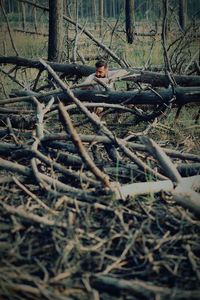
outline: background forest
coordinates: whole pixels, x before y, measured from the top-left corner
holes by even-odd
[[[162,32],[162,26],[165,13],[167,13],[167,29],[170,33],[168,45],[169,50],[174,51],[173,42],[177,48],[178,42],[174,43],[184,31],[187,36],[187,32],[195,34],[198,30],[199,15],[200,5],[199,1],[167,1],[167,12],[164,4],[160,1],[129,1],[117,0],[107,1],[61,1],[58,5],[58,14],[62,11],[67,18],[55,17],[59,22],[57,26],[59,27],[59,51],[63,55],[59,58],[64,61],[74,61],[76,57],[72,58],[74,50],[74,46],[83,57],[86,55],[85,59],[94,58],[94,43],[87,39],[82,44],[83,29],[77,28],[75,30],[73,22],[80,24],[85,29],[90,31],[100,42],[105,43],[110,49],[114,48],[116,54],[123,59],[127,60],[128,65],[144,67],[148,59],[151,52],[158,51],[154,54],[151,54],[151,63],[159,62],[163,62],[163,58],[161,40],[159,36]],[[2,55],[12,55],[17,53],[21,56],[35,57],[44,56],[48,49],[48,40],[49,26],[48,1],[41,1],[34,5],[30,5],[29,1],[23,1],[11,0],[2,2],[4,6],[4,13],[1,9],[0,15],[1,21],[1,46],[0,50]],[[134,46],[129,47],[126,41],[126,22],[128,18],[129,34],[133,34]],[[6,22],[9,22],[12,32],[13,37],[14,49],[10,40],[9,33]],[[95,51],[101,51],[101,49],[96,49]],[[189,47],[185,42],[184,46]],[[104,55],[103,50],[100,55]],[[54,10],[53,15],[57,14]],[[73,55],[77,56],[77,52]]]

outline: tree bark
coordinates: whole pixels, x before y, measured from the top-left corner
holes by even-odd
[[[125,12],[126,14],[126,30],[127,42],[130,44],[132,44],[134,40],[134,0],[126,0]]]
[[[185,31],[186,26],[187,12],[187,0],[179,0],[179,20],[180,26],[183,31]]]
[[[75,91],[75,95],[82,101],[87,101],[89,100],[93,102],[106,102],[119,104],[124,102],[128,100],[128,104],[145,104],[152,105],[166,103],[171,100],[174,96],[173,92],[171,88],[166,89],[164,88],[156,89],[156,93],[152,91],[115,91],[98,93],[93,91]],[[183,105],[187,103],[200,103],[200,87],[192,88],[184,88],[180,87],[175,89],[176,100],[173,102],[178,105]],[[66,95],[64,99],[67,99]]]
[[[163,86],[168,87],[170,80],[166,74],[158,72],[140,71],[137,69],[130,68],[132,69],[126,69],[129,73],[127,77],[121,79],[128,81],[148,83],[152,84],[154,86]],[[81,77],[90,75],[90,74],[95,72],[95,67],[83,65],[73,64],[66,64],[60,63],[48,62],[54,71],[64,73],[64,74],[73,76],[76,75]],[[0,56],[0,64],[13,64],[19,67],[36,68],[41,70],[44,68],[38,60],[34,60],[16,56]],[[200,86],[200,76],[176,75],[174,75],[174,78],[177,84],[177,85],[190,87],[191,86]]]
[[[166,105],[175,96],[173,103],[175,105],[184,105],[188,103],[200,103],[200,87],[190,88],[192,87],[178,87],[173,90],[170,88],[160,88],[153,91],[149,90],[115,91],[106,91],[98,92],[94,90],[87,90],[75,89],[73,92],[75,96],[81,101],[100,103],[98,102],[105,103],[120,104],[125,102],[127,106],[128,105],[160,105],[166,103]],[[64,101],[67,104],[71,103],[70,97],[64,92],[60,90],[55,91],[44,94],[37,93],[30,91],[24,91],[17,93],[13,96],[28,96],[35,96],[39,99],[49,101],[52,96],[59,99]],[[3,100],[1,100],[1,104],[5,104]]]
[[[132,71],[126,70],[130,72],[130,75],[122,80],[131,81],[139,83],[140,82],[144,83],[148,83],[155,87],[163,86],[164,87],[168,87],[171,82],[170,83],[170,78],[164,73],[159,72],[143,71],[136,71],[134,70]],[[182,86],[186,86],[188,87],[193,86],[195,87],[200,86],[200,76],[179,75],[178,75],[173,74],[173,77],[177,85]]]
[[[48,52],[48,60],[51,61],[58,61],[58,63],[61,59],[62,50],[63,30],[63,0],[53,0],[49,1],[49,31]]]
[[[99,25],[100,33],[100,37],[102,37],[103,31],[103,7],[104,9],[103,4],[103,0],[99,0]]]
[[[87,76],[94,72],[95,72],[95,67],[73,64],[66,64],[54,62],[48,62],[49,65],[57,72],[65,73],[69,75]],[[2,56],[1,58],[0,56],[0,64],[12,64],[23,67],[32,68],[36,68],[40,70],[44,69],[43,65],[38,61],[40,60],[34,60],[21,57],[17,56],[10,56],[6,57]]]

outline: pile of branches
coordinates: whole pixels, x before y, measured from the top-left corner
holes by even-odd
[[[143,134],[138,143],[118,136],[94,111],[92,107],[105,106],[94,100],[100,95],[94,92],[73,91],[63,82],[48,64],[41,60],[41,62],[60,90],[52,91],[47,94],[31,93],[25,96],[11,98],[1,101],[1,117],[0,168],[0,186],[1,190],[0,203],[1,216],[0,225],[0,252],[1,256],[0,295],[5,299],[99,299],[165,299],[199,299],[200,263],[199,254],[200,242],[199,238],[200,190],[200,156],[162,147]],[[120,109],[131,114],[131,109],[121,105],[126,99],[122,98],[121,103],[110,104],[109,109]],[[80,120],[87,121],[87,132],[83,132]],[[81,99],[77,95],[91,96],[92,102]],[[128,96],[129,101],[135,101],[138,96]],[[179,98],[186,102],[192,95]],[[163,97],[156,95],[156,102],[161,101]],[[196,102],[198,92],[193,96]],[[107,99],[103,92],[100,97]]]

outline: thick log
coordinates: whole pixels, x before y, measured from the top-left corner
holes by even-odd
[[[173,92],[171,88],[167,89],[163,88],[158,90],[157,88],[156,93],[148,90],[144,91],[132,90],[134,91],[115,91],[98,93],[93,91],[74,91],[74,95],[82,101],[87,101],[88,99],[93,102],[106,102],[119,104],[120,103],[126,102],[130,104],[146,104],[153,105],[157,104],[168,103],[174,96]],[[200,90],[199,86],[194,88],[175,88],[175,94],[176,98],[174,102],[179,105],[183,105],[187,103],[200,102]],[[64,99],[69,99],[66,95]]]
[[[75,64],[67,64],[51,62],[47,63],[55,70],[53,71],[64,73],[71,76],[75,75],[82,76],[87,76],[94,72],[95,72],[95,68],[93,67]],[[44,68],[44,67],[40,62],[39,60],[28,59],[26,58],[15,56],[11,56],[5,57],[0,56],[0,64],[9,64],[16,65],[20,67],[35,68],[41,70],[45,69]]]
[[[123,80],[128,81],[147,83],[151,84],[153,86],[162,86],[166,87],[170,84],[170,80],[168,76],[164,73],[157,72],[143,71],[138,70],[138,68],[130,68],[128,69],[124,69],[128,72],[128,76],[124,77]],[[73,76],[76,75],[80,77],[89,75],[95,72],[95,67],[90,66],[86,65],[74,64],[66,64],[62,63],[48,62],[54,71],[63,73],[69,76]],[[40,61],[16,56],[9,56],[5,57],[0,55],[0,64],[11,64],[19,66],[19,67],[36,68],[43,71],[44,68]],[[200,86],[200,76],[196,76],[178,75],[174,74],[174,79],[178,86]]]
[[[161,86],[168,87],[170,83],[170,80],[168,76],[164,73],[157,72],[143,71],[134,71],[134,75],[133,73],[132,75],[133,71],[130,71],[129,76],[126,76],[128,77],[123,79],[123,80],[136,82],[137,83],[148,83],[152,85],[153,86]],[[174,74],[173,77],[177,85],[190,87],[191,86],[199,86],[200,84],[200,76],[198,76],[178,75]]]
[[[184,105],[188,103],[200,103],[200,87],[178,87],[174,89],[175,95],[171,88],[159,88],[154,91],[148,90],[116,91],[105,91],[99,92],[91,90],[82,90],[78,89],[73,91],[75,96],[80,100],[88,102],[90,101],[96,103],[103,102],[108,103],[119,104],[125,102],[126,104],[143,105],[157,105],[167,103],[175,97],[173,103],[177,105]],[[27,95],[35,96],[41,100],[49,101],[52,96],[58,99],[63,100],[64,103],[68,104],[72,102],[70,96],[64,92],[59,90],[57,90],[54,92],[46,94],[24,91],[21,93],[17,92],[11,96],[14,96],[23,95],[23,96]],[[7,103],[2,100],[1,104]],[[28,100],[28,98],[25,99]]]

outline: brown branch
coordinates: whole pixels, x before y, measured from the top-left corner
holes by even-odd
[[[72,140],[78,151],[81,156],[86,164],[92,172],[93,173],[94,173],[97,178],[100,179],[103,184],[107,187],[111,187],[108,176],[101,171],[95,164],[90,157],[82,143],[82,142],[72,123],[69,115],[65,109],[63,104],[60,102],[58,107],[62,117],[61,119],[64,127],[67,132],[68,130],[72,138]]]
[[[23,29],[19,29],[15,28],[14,31],[17,32],[29,34],[33,35],[37,35],[41,36],[48,37],[48,34],[40,32],[32,31]]]
[[[7,117],[7,125],[9,133],[9,134],[13,139],[16,145],[20,144],[20,143],[14,132],[14,130],[13,130],[11,122],[9,117]]]
[[[56,221],[58,220],[51,220],[49,219],[45,216],[40,216],[32,213],[27,210],[21,206],[17,207],[16,208],[10,205],[0,202],[0,206],[1,204],[5,210],[10,214],[16,215],[22,218],[27,220],[27,221],[39,223],[39,224],[52,227],[58,227],[67,228],[67,223],[61,222]]]
[[[19,179],[17,179],[14,175],[12,178],[16,185],[28,195],[42,207],[47,211],[53,214],[54,215],[58,215],[58,212],[57,212],[49,207],[33,193],[23,184],[21,183]]]
[[[74,179],[84,183],[87,183],[95,186],[98,187],[100,186],[100,183],[97,181],[87,176],[83,173],[78,174],[77,172],[74,172],[66,167],[54,161],[48,157],[42,154],[39,150],[33,149],[32,152],[39,160],[43,162],[48,166],[52,167],[53,169],[57,170],[65,175],[69,177],[70,176],[74,181]]]
[[[81,189],[75,188],[69,185],[65,184],[60,181],[45,174],[41,173],[36,170],[37,174],[39,177],[39,181],[42,180],[45,184],[45,189],[50,191],[50,187],[53,186],[56,190],[67,193],[71,196],[76,197],[79,199],[84,199],[88,201],[95,201],[96,197],[95,196],[91,196],[90,192],[87,192]],[[26,167],[18,163],[9,161],[2,158],[0,158],[0,169],[18,173],[19,174],[26,176],[30,178],[33,174],[32,169],[28,167]]]

